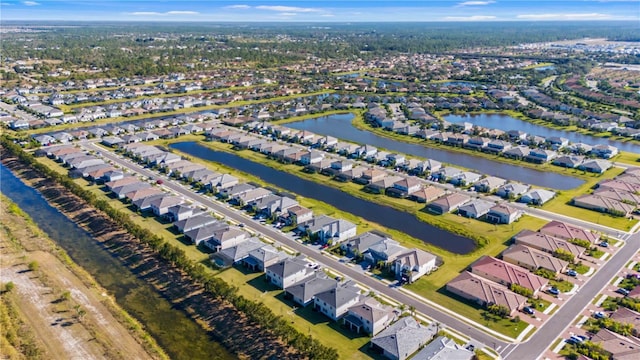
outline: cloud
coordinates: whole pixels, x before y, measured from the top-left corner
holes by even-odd
[[[261,6],[257,6],[254,8],[261,10],[274,11],[288,13],[303,13],[316,12],[320,12],[321,10],[313,8],[306,8],[287,6],[277,6],[259,5]]]
[[[223,7],[226,9],[247,9],[251,8],[251,6],[242,4],[237,4],[239,5],[231,5]]]
[[[495,3],[495,1],[467,1],[463,2],[456,5],[460,7],[469,6],[484,6],[489,5]]]
[[[170,15],[196,15],[201,13],[194,11],[193,11],[169,11],[165,14]]]
[[[127,13],[130,15],[137,16],[161,16],[182,15],[197,15],[201,13],[194,11],[182,11],[178,10],[176,11],[170,11],[162,13],[161,12],[145,11]]]
[[[465,16],[467,17],[459,16],[449,16],[444,18],[444,20],[451,21],[480,21],[491,20],[496,19],[496,16],[482,15],[475,15],[473,16]]]
[[[41,4],[35,1],[23,1],[22,3],[26,6],[37,6]]]
[[[592,20],[611,19],[614,17],[610,14],[596,13],[549,13],[545,14],[520,14],[515,17],[519,19],[530,20]]]
[[[288,17],[294,16],[298,15],[298,13],[284,12],[277,15]]]

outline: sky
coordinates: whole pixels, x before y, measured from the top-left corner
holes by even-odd
[[[0,0],[0,20],[60,20],[83,21],[185,21],[212,22],[398,22],[407,21],[416,22],[459,21],[589,21],[604,20],[613,21],[636,20],[640,29],[640,0],[484,0],[448,0],[444,1],[424,0],[329,0],[325,1],[307,0],[276,0],[272,1],[254,0],[239,1],[217,0],[186,0],[182,1],[156,0]]]

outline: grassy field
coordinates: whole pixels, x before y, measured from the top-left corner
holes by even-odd
[[[213,269],[207,266],[206,271],[210,272],[239,288],[241,294],[250,299],[259,299],[269,306],[277,315],[291,318],[292,325],[305,334],[309,333],[325,345],[336,348],[343,359],[368,359],[374,356],[366,351],[369,338],[365,336],[358,336],[341,328],[338,324],[329,321],[326,317],[309,309],[296,309],[292,311],[293,304],[283,299],[282,291],[265,283],[261,273],[243,273],[240,269],[232,268],[221,271]],[[76,179],[75,182],[87,188],[102,199],[107,200],[111,206],[119,210],[130,212],[132,221],[152,231],[167,241],[185,251],[186,255],[192,260],[208,265],[209,254],[182,240],[183,236],[171,230],[171,224],[160,221],[151,215],[141,214],[132,211],[129,205],[108,195],[99,185],[89,185],[85,179]],[[40,162],[61,173],[66,173],[66,169],[59,164],[47,158],[37,158]]]
[[[620,163],[636,166],[640,166],[640,155],[638,154],[629,152],[621,151],[613,160]]]

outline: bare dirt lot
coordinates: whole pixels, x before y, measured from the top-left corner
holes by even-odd
[[[34,225],[18,214],[10,210],[11,205],[4,198],[0,203],[0,281],[5,284],[12,281],[15,286],[11,293],[22,319],[31,330],[43,352],[42,359],[152,359],[144,349],[123,325],[119,323],[104,303],[111,301],[101,289],[93,284],[91,278],[78,276],[62,261],[54,254],[58,251],[50,240],[45,237]],[[0,348],[0,358],[4,358],[3,350]]]

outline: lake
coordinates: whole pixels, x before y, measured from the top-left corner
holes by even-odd
[[[219,360],[236,359],[222,345],[212,340],[209,334],[186,314],[175,307],[159,294],[152,285],[140,279],[92,238],[89,234],[51,205],[33,188],[26,185],[4,166],[0,164],[1,191],[27,213],[42,230],[57,244],[66,251],[74,261],[93,276],[101,286],[108,290],[115,298],[119,305],[143,324],[145,329],[158,343],[172,359],[214,359]]]
[[[430,148],[422,145],[406,143],[380,136],[371,132],[358,129],[352,125],[354,114],[339,114],[309,119],[284,125],[299,130],[307,130],[317,134],[328,135],[352,142],[363,144],[369,144],[373,146],[414,156],[436,160],[474,170],[484,174],[491,175],[538,186],[562,190],[572,189],[584,183],[580,179],[552,172],[547,172],[525,167],[500,162],[463,153],[441,149]]]
[[[596,137],[579,133],[555,129],[539,125],[503,114],[468,114],[464,115],[447,115],[442,118],[452,123],[469,122],[483,127],[497,129],[505,131],[514,130],[518,130],[523,131],[529,134],[547,137],[555,136],[559,137],[563,137],[574,143],[583,143],[591,145],[606,144],[614,146],[621,150],[640,154],[640,144],[632,142],[625,142]]]
[[[213,150],[195,142],[172,143],[170,147],[195,157],[219,163],[259,177],[264,181],[301,196],[324,202],[344,211],[389,228],[403,232],[415,238],[457,254],[467,254],[475,249],[475,241],[438,228],[421,221],[411,214],[391,207],[367,201],[332,187],[301,178],[292,174],[274,169],[265,165],[254,162],[233,154]]]

